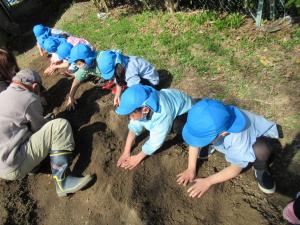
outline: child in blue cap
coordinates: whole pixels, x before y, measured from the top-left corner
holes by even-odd
[[[116,84],[116,92],[114,100],[114,105],[117,106],[119,105],[120,98],[122,90],[122,87],[126,86],[130,87],[133,85],[141,83],[147,85],[155,87],[159,84],[159,75],[154,66],[147,61],[142,58],[134,56],[128,56],[124,55],[119,52],[115,51],[108,50],[100,53],[99,60],[99,69],[102,75],[102,78],[106,80],[110,80],[114,79]]]
[[[230,105],[225,105],[220,101],[208,99],[203,99],[194,105],[188,113],[187,121],[183,129],[182,134],[184,140],[189,146],[189,153],[188,168],[183,172],[179,174],[177,180],[178,184],[186,185],[189,182],[196,182],[188,190],[189,196],[193,198],[197,197],[200,198],[213,184],[221,183],[238,176],[241,172],[249,163],[253,163],[255,173],[255,177],[258,183],[259,188],[265,193],[275,193],[276,185],[269,170],[270,159],[272,152],[272,147],[270,146],[268,138],[279,138],[279,133],[276,123],[268,120],[263,117],[250,112]],[[194,179],[196,174],[196,163],[199,149],[211,143],[215,149],[225,155],[225,158],[231,165],[217,173],[205,178]]]
[[[94,48],[86,39],[70,36],[66,39],[61,40],[61,38],[57,39],[59,41],[52,41],[50,47],[48,47],[46,42],[49,42],[48,39],[44,42],[45,47],[48,52],[51,51],[52,56],[51,59],[51,63],[49,67],[44,71],[44,73],[50,75],[54,73],[57,69],[64,69],[68,68],[68,71],[63,73],[69,76],[74,76],[74,73],[78,70],[77,66],[73,63],[69,64],[68,59],[69,61],[71,51],[73,47],[79,44],[84,44],[91,48],[93,50],[95,49]],[[49,38],[50,40],[54,38]]]
[[[130,121],[128,126],[129,130],[124,150],[117,163],[117,166],[122,168],[131,170],[137,166],[147,155],[151,155],[162,146],[168,134],[172,131],[176,133],[180,133],[185,121],[184,119],[187,112],[192,106],[193,101],[191,97],[178,90],[172,89],[163,89],[159,91],[150,86],[145,86],[140,84],[136,84],[125,90],[121,97],[120,106],[115,110],[118,115],[130,115]],[[136,136],[140,135],[144,129],[148,130],[150,133],[150,138],[143,144],[141,152],[135,155],[130,155],[131,149]]]
[[[75,95],[78,88],[83,81],[87,80],[89,76],[93,76],[96,77],[101,78],[101,74],[97,66],[98,63],[99,53],[91,49],[88,45],[82,44],[75,45],[71,50],[68,62],[71,64],[74,62],[79,69],[74,73],[74,78],[69,95],[67,106],[68,109],[75,109],[76,100],[75,99]]]
[[[66,37],[70,36],[70,34],[64,31],[59,30],[54,28],[50,28],[40,24],[33,26],[33,32],[37,40],[37,46],[39,50],[40,55],[43,56],[45,53],[43,46],[43,43],[49,36],[56,37],[62,38],[61,37],[67,38]]]

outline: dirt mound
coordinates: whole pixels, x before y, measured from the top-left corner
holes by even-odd
[[[187,164],[187,154],[184,146],[176,137],[170,136],[160,152],[147,159],[134,171],[124,171],[116,167],[116,162],[122,150],[127,130],[128,118],[116,116],[113,110],[112,101],[112,95],[89,83],[84,83],[78,90],[78,103],[77,108],[73,113],[65,110],[65,97],[70,87],[72,80],[57,74],[50,77],[44,77],[44,83],[50,93],[48,111],[53,111],[59,117],[67,118],[74,128],[77,145],[73,168],[74,174],[96,173],[97,178],[91,187],[68,198],[57,198],[51,175],[43,174],[28,177],[21,181],[11,182],[2,182],[1,209],[1,219],[7,224],[126,224],[204,224],[208,225],[223,224],[283,224],[281,216],[281,207],[277,204],[280,199],[277,194],[270,198],[259,191],[251,171],[247,171],[237,178],[223,184],[216,185],[199,200],[193,200],[188,197],[184,187],[179,187],[176,183],[176,174],[184,170]],[[199,176],[206,176],[222,169],[227,165],[221,154],[214,154],[208,161],[203,163],[198,172]],[[31,63],[30,67],[42,72],[47,62],[46,58],[39,58]],[[143,143],[144,139],[139,138],[136,150]]]

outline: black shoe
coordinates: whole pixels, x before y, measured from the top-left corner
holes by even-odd
[[[207,146],[206,146],[202,148],[201,149],[198,155],[198,159],[203,160],[207,160],[211,154],[213,154],[215,151],[214,147],[211,145]]]
[[[275,192],[276,188],[276,185],[271,174],[268,170],[258,170],[254,169],[254,171],[255,177],[258,183],[258,187],[265,193],[267,194],[271,194]]]

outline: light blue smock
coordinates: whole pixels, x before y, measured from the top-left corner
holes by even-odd
[[[134,56],[125,56],[127,61],[125,69],[125,81],[127,82],[127,86],[129,87],[133,85],[141,83],[141,79],[149,80],[148,81],[153,85],[158,85],[159,83],[159,75],[154,66],[147,61],[142,58]]]
[[[214,145],[215,149],[225,155],[225,159],[232,164],[242,168],[246,168],[249,162],[254,162],[256,158],[252,145],[256,142],[256,138],[263,136],[273,138],[277,138],[279,137],[277,128],[276,123],[268,120],[261,116],[255,114],[251,112],[244,110],[240,110],[244,113],[248,120],[248,127],[243,131],[239,133],[231,133],[222,139]]]
[[[192,106],[192,98],[184,93],[178,90],[172,89],[162,89],[159,93],[159,103],[160,109],[158,112],[154,112],[151,119],[143,121],[135,120],[131,120],[128,126],[129,130],[133,132],[137,136],[141,134],[145,127],[150,133],[150,137],[144,144],[142,147],[142,151],[147,155],[151,155],[158,149],[161,147],[172,127],[174,119],[178,116],[183,114],[187,112]]]

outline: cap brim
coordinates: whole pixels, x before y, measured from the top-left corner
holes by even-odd
[[[101,77],[106,80],[109,80],[113,78],[114,74],[114,70],[111,71],[111,72],[103,74],[101,74]]]
[[[70,58],[68,61],[69,64],[73,63],[78,59],[72,58]]]
[[[234,113],[235,118],[231,126],[230,127],[227,131],[227,132],[232,133],[238,133],[242,131],[247,128],[248,122],[247,118],[241,110],[234,106],[226,106],[230,112]]]
[[[64,60],[64,58],[58,55],[57,54],[57,58],[60,60]]]
[[[184,140],[187,144],[192,146],[195,147],[202,147],[206,146],[212,142],[216,137],[215,135],[210,136],[208,137],[204,137],[200,138],[192,135],[189,131],[187,123],[186,123],[182,131],[182,136]]]

